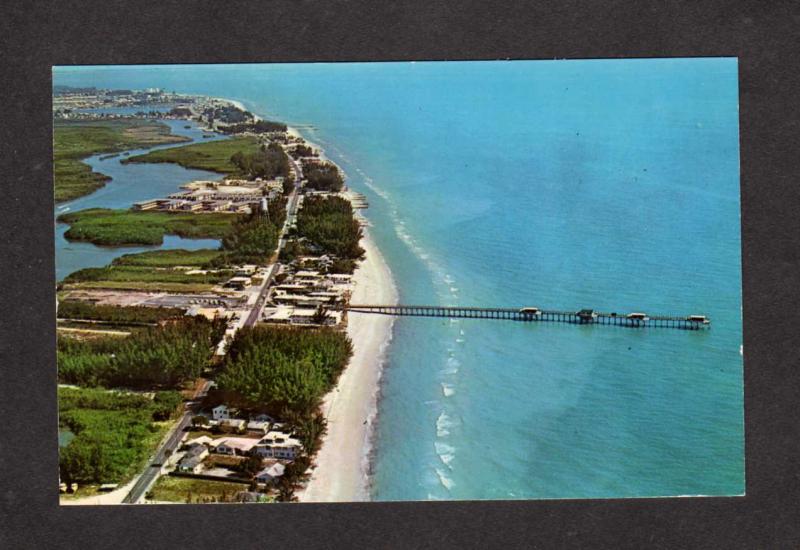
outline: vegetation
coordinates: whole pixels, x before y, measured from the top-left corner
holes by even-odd
[[[192,284],[201,284],[212,285],[225,281],[234,275],[231,270],[222,270],[198,274],[188,274],[184,271],[167,268],[155,268],[147,266],[111,266],[98,268],[85,268],[69,274],[62,282],[67,284],[90,281],[95,282],[99,281],[108,282],[142,282]]]
[[[60,215],[57,220],[71,225],[65,236],[68,240],[79,241],[88,241],[95,244],[116,246],[133,244],[154,245],[162,244],[164,234],[170,234],[188,238],[221,238],[226,235],[237,218],[235,214],[217,213],[200,214],[151,211],[119,210],[92,208]]]
[[[83,319],[105,321],[119,324],[134,323],[154,323],[167,319],[175,319],[180,318],[185,314],[181,308],[156,308],[140,306],[129,306],[125,307],[112,305],[99,305],[77,300],[59,301],[57,317],[63,319]]]
[[[319,154],[311,147],[306,145],[300,144],[290,151],[291,156],[296,159],[303,157],[315,157]]]
[[[164,502],[197,503],[231,502],[237,492],[244,490],[247,486],[241,483],[172,476],[161,476],[146,497],[150,500]]]
[[[283,132],[287,132],[287,127],[285,124],[277,122],[264,120],[258,120],[260,121],[253,122],[234,124],[228,126],[220,127],[219,131],[230,134],[236,134],[245,132],[262,133]]]
[[[363,233],[354,215],[351,204],[345,199],[335,196],[329,197],[307,197],[297,217],[297,235],[309,241],[317,252],[332,254],[341,260],[357,260],[363,258],[364,250],[358,245]],[[338,268],[347,267],[340,263]]]
[[[259,326],[252,328],[247,327],[240,330],[230,346],[224,369],[217,381],[220,389],[227,393],[232,402],[246,408],[259,408],[289,420],[309,419],[313,416],[324,394],[332,388],[352,354],[352,345],[345,333],[329,329],[310,330],[265,326]]]
[[[59,382],[84,386],[121,387],[142,389],[163,388],[174,388],[184,382],[198,377],[211,359],[213,348],[221,338],[225,328],[222,320],[209,321],[203,317],[186,317],[175,322],[134,333],[128,338],[101,338],[90,340],[80,340],[59,336],[57,344],[58,374]]]
[[[126,254],[113,260],[112,265],[119,266],[137,266],[161,268],[184,266],[198,268],[210,267],[216,259],[223,253],[219,250],[207,249],[190,250],[180,249],[171,249],[169,250],[157,250],[133,254]]]
[[[230,162],[237,167],[239,173],[251,178],[255,178],[272,179],[279,176],[287,176],[289,173],[289,162],[288,157],[282,147],[275,143],[270,143],[269,145],[251,153],[244,153],[240,151],[231,156]]]
[[[164,427],[153,423],[170,418],[177,411],[182,399],[178,392],[159,392],[151,399],[143,395],[94,389],[62,388],[58,389],[59,409],[59,424],[72,432],[74,436],[66,446],[60,449],[59,466],[62,481],[69,485],[74,482],[89,483],[122,483],[134,475],[141,467],[163,434]]]
[[[263,264],[267,262],[277,248],[279,233],[286,217],[286,199],[278,199],[270,202],[268,206],[269,216],[265,216],[260,212],[255,212],[237,221],[232,230],[222,241],[223,254],[214,260],[216,265],[233,264]]]
[[[55,202],[62,202],[88,194],[103,186],[110,178],[105,175],[95,172],[81,160],[93,154],[117,152],[140,147],[146,147],[159,144],[183,142],[189,138],[172,135],[168,126],[158,122],[127,119],[125,120],[79,121],[67,121],[59,120],[54,123],[54,166]]]
[[[203,111],[203,115],[208,119],[210,123],[214,120],[218,120],[224,123],[241,123],[253,119],[253,115],[248,111],[244,111],[233,105],[223,105],[225,106],[213,107],[208,107]]]
[[[344,180],[338,167],[334,164],[329,162],[325,162],[305,160],[303,163],[303,172],[307,180],[306,187],[319,191],[340,192],[344,184]]]
[[[255,137],[245,136],[221,140],[198,143],[153,151],[146,154],[133,156],[122,161],[123,163],[132,162],[157,163],[175,163],[186,168],[201,169],[226,174],[239,174],[239,168],[231,162],[231,157],[241,151],[244,155],[257,153],[261,147]]]
[[[154,292],[204,293],[213,290],[213,284],[197,283],[153,281],[85,281],[83,282],[62,283],[59,288],[71,290],[89,290],[94,289]]]

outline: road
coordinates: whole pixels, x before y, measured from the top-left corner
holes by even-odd
[[[136,482],[127,496],[123,499],[123,503],[134,504],[140,501],[159,476],[164,462],[178,447],[183,437],[183,432],[191,422],[192,417],[198,413],[202,399],[207,393],[210,383],[206,381],[203,387],[193,401],[187,403],[185,412],[180,420],[169,434],[164,442],[158,449],[149,464]],[[302,178],[302,170],[299,164],[290,156],[288,157],[295,170],[295,185],[289,197],[287,207],[287,216],[280,233],[275,258],[277,258],[285,243],[284,237],[289,227],[293,224],[296,215]],[[271,284],[277,271],[278,265],[277,260],[272,266],[268,275],[265,279],[256,301],[245,321],[244,326],[253,326],[257,322]]]
[[[148,465],[139,477],[129,493],[122,502],[128,504],[136,504],[147,493],[160,474],[163,464],[167,459],[179,446],[186,428],[190,424],[192,419],[199,411],[202,400],[208,391],[210,383],[205,381],[202,388],[192,400],[186,404],[182,417],[172,429],[164,441],[150,460]]]
[[[279,235],[278,244],[275,256],[277,259],[286,242],[284,237],[288,229],[294,222],[297,211],[297,206],[299,198],[299,191],[301,187],[302,171],[299,164],[290,156],[288,157],[294,168],[295,174],[295,181],[294,188],[288,199],[286,219]],[[273,264],[263,284],[258,297],[243,326],[253,327],[258,320],[260,313],[264,305],[272,281],[277,272],[278,264],[276,260]]]

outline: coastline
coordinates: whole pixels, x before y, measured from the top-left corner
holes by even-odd
[[[322,409],[328,422],[327,431],[314,461],[315,465],[309,483],[296,494],[301,502],[348,502],[369,500],[368,487],[368,463],[380,381],[385,354],[392,333],[393,317],[359,315],[348,315],[347,333],[353,342],[354,354],[336,386],[324,399]],[[351,298],[354,303],[397,303],[398,295],[389,268],[366,227],[360,244],[366,250],[366,258],[354,272],[355,289]]]

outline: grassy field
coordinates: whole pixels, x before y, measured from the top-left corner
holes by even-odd
[[[210,290],[213,285],[228,280],[234,272],[227,270],[206,274],[187,274],[183,271],[166,268],[156,268],[145,266],[112,266],[98,268],[87,268],[71,273],[62,282],[63,287],[72,289],[81,288],[93,288],[195,292]]]
[[[171,135],[168,126],[158,122],[143,120],[109,120],[107,121],[55,121],[54,126],[54,168],[55,202],[62,202],[88,194],[103,186],[110,178],[94,171],[80,160],[93,154],[117,152],[135,148],[152,146],[167,143],[176,143],[188,141],[186,137]]]
[[[118,266],[174,267],[179,266],[195,267],[200,268],[210,265],[212,261],[222,255],[221,251],[210,249],[189,250],[179,249],[171,250],[159,250],[151,251],[135,254],[127,254],[113,260],[113,265]]]
[[[90,242],[94,244],[115,246],[132,244],[155,245],[163,244],[163,235],[170,234],[190,238],[222,238],[228,233],[238,216],[233,214],[210,213],[204,214],[117,210],[94,208],[63,214],[57,220],[68,224],[72,227],[64,234],[68,240]]]
[[[171,476],[161,476],[146,497],[150,500],[166,502],[194,503],[206,501],[223,501],[233,496],[236,492],[246,490],[246,484]]]
[[[107,281],[116,282],[145,282],[193,284],[215,284],[227,280],[234,275],[232,270],[221,270],[215,273],[197,274],[188,274],[184,271],[167,268],[154,268],[146,266],[112,266],[99,268],[85,268],[72,273],[63,280],[67,283],[74,282]]]
[[[160,150],[127,158],[122,162],[176,163],[186,168],[201,169],[226,174],[238,174],[239,168],[231,162],[231,156],[238,152],[245,154],[255,153],[260,149],[256,138],[248,136],[210,142],[200,143]]]
[[[86,281],[84,282],[63,283],[61,288],[65,290],[117,290],[159,292],[192,293],[200,293],[212,291],[213,284],[197,283],[152,282],[138,281]]]

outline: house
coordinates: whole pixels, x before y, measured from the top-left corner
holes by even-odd
[[[226,405],[222,404],[217,406],[212,409],[212,419],[218,421],[228,419],[230,418],[230,411]]]
[[[252,453],[265,458],[274,458],[292,460],[297,456],[302,448],[301,443],[296,439],[282,432],[269,432],[265,437],[252,447]]]
[[[255,475],[255,479],[260,483],[270,484],[276,479],[284,474],[285,467],[282,463],[276,463],[272,465],[265,468]]]
[[[182,459],[178,465],[177,470],[182,473],[187,473],[196,474],[200,473],[203,469],[203,465],[202,465],[204,457],[199,456],[195,456]]]
[[[227,419],[220,420],[219,425],[220,428],[226,431],[233,432],[243,432],[246,427],[246,422],[242,419],[229,418]]]
[[[227,281],[224,286],[230,288],[238,290],[243,290],[251,285],[252,281],[250,277],[236,276]]]
[[[199,445],[207,446],[213,444],[213,440],[210,436],[203,435],[186,442],[186,446],[191,448],[192,447]]]
[[[183,458],[188,458],[199,457],[201,460],[206,457],[209,453],[208,447],[203,444],[194,444],[189,447],[185,454]]]
[[[269,432],[270,425],[270,421],[251,421],[247,423],[246,428],[248,432],[253,432],[258,434],[265,435]]]
[[[254,446],[258,443],[258,439],[240,438],[231,437],[222,439],[215,447],[214,451],[215,453],[233,456],[244,456],[248,454]]]

